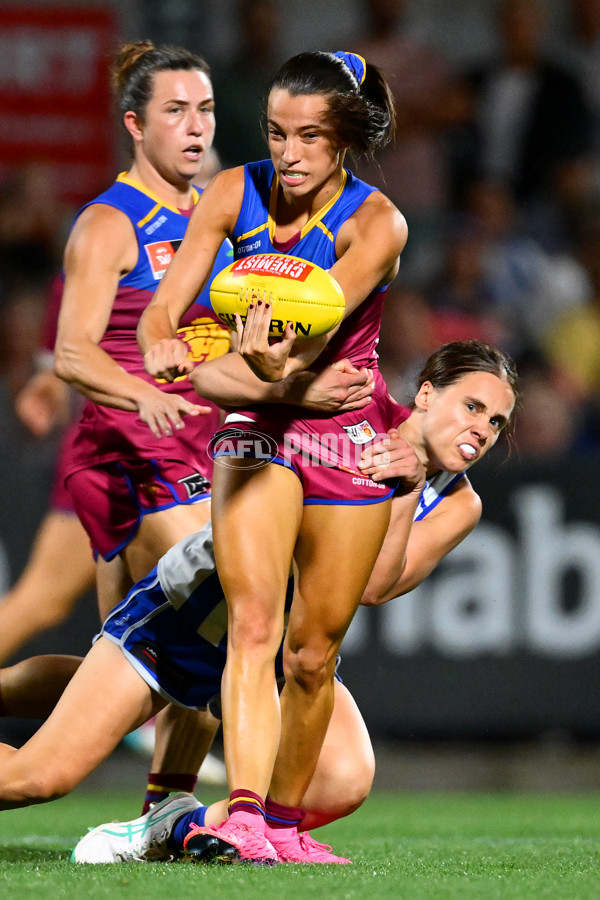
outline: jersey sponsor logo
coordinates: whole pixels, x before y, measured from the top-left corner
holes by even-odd
[[[279,334],[284,335],[287,325],[288,320],[272,319],[270,325],[270,333],[276,336]],[[296,321],[291,323],[296,334],[305,337],[309,336],[312,328],[312,323],[304,323]],[[219,313],[217,317],[227,326],[228,330],[234,331],[236,328],[236,321],[235,314],[231,313]],[[246,315],[240,315],[243,324],[246,320]]]
[[[155,280],[160,280],[168,267],[181,243],[182,239],[181,240],[161,241],[146,244],[145,247],[151,269]]]
[[[242,244],[237,247],[237,251],[240,255],[245,254],[253,253],[259,250],[262,245],[262,241],[263,240],[259,239],[249,244]]]
[[[366,419],[361,422],[350,426],[343,426],[344,430],[348,435],[349,439],[355,444],[366,444],[373,440],[376,436],[376,431]]]
[[[182,484],[186,489],[189,498],[196,496],[199,494],[206,493],[210,490],[210,483],[208,479],[200,473],[194,473],[178,480],[177,484]]]
[[[352,480],[352,484],[358,486],[366,486],[366,487],[389,491],[389,485],[375,482],[368,478],[354,477]]]
[[[297,281],[304,282],[315,266],[306,261],[294,258],[294,259],[277,254],[263,254],[258,256],[253,256],[238,260],[231,268],[231,274],[235,276],[251,274],[271,274]]]

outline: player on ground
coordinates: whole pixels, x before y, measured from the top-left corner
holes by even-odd
[[[103,631],[45,725],[21,750],[0,746],[0,807],[9,808],[54,798],[70,790],[107,756],[123,735],[168,700],[195,707],[215,702],[226,657],[226,608],[215,569],[210,526],[176,545],[160,560],[158,568],[137,585],[107,619]],[[393,499],[391,525],[362,600],[369,604],[380,603],[414,588],[477,525],[482,506],[464,472],[491,450],[513,413],[517,379],[510,359],[478,341],[445,345],[430,358],[421,374],[415,401],[388,445],[374,444],[360,466],[377,480],[399,476],[403,482],[402,492]],[[81,862],[113,862],[130,859],[163,858],[185,854],[202,859],[217,854],[237,855],[238,845],[226,842],[209,826],[218,825],[226,813],[226,801],[206,808],[191,796],[178,794],[157,805],[149,814],[134,823],[102,825],[80,841],[73,858]],[[346,689],[336,682],[334,712],[316,771],[299,810],[301,829],[315,827],[354,810],[368,793],[373,775],[372,751],[360,716]],[[43,689],[37,701],[30,688],[35,681],[43,687],[43,670],[50,662],[42,656],[3,671],[1,682],[5,711],[10,714],[45,715],[54,700]],[[328,850],[295,827],[280,823],[279,845],[303,843],[315,861],[331,861]],[[102,683],[102,704],[89,704],[88,698]],[[63,657],[63,671],[75,670],[79,660]],[[289,861],[283,849],[280,861]]]

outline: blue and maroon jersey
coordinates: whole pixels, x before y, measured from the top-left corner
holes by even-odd
[[[141,315],[149,303],[162,277],[185,235],[191,212],[170,207],[144,186],[122,173],[109,189],[81,208],[94,204],[106,204],[123,212],[131,221],[139,248],[137,263],[134,268],[120,279],[107,327],[99,346],[128,372],[170,393],[180,394],[192,402],[213,407],[212,415],[186,418],[186,427],[172,436],[157,439],[135,413],[106,407],[88,400],[82,414],[70,472],[126,457],[176,459],[206,463],[205,447],[221,416],[216,406],[198,397],[186,375],[171,383],[157,382],[145,371],[143,357],[136,341],[136,329]],[[189,343],[192,359],[197,363],[223,355],[229,348],[229,332],[221,324],[211,308],[208,284],[182,318],[177,335]],[[231,245],[227,241],[220,250],[213,272],[219,271],[232,261]],[[195,203],[199,194],[195,191]]]
[[[225,424],[240,432],[240,440],[244,440],[244,430],[253,432],[258,429],[276,448],[272,461],[290,467],[302,481],[305,503],[358,503],[378,502],[390,498],[392,490],[363,476],[356,465],[366,444],[376,441],[406,417],[402,408],[392,400],[377,366],[376,346],[378,341],[385,293],[385,287],[374,291],[346,318],[318,361],[319,367],[347,357],[355,366],[375,369],[374,389],[369,407],[339,414],[320,413],[287,406],[264,405],[229,413]],[[304,225],[295,241],[280,246],[275,239],[276,226],[275,215],[279,183],[270,159],[245,165],[244,193],[240,213],[231,236],[235,259],[243,259],[255,254],[286,253],[314,263],[327,270],[336,262],[335,242],[340,229],[375,189],[344,169],[339,190],[325,206]],[[240,447],[225,426],[213,444],[218,455],[223,455],[223,435],[234,446],[226,452],[239,456]],[[253,443],[244,455],[253,455]],[[334,475],[334,469],[344,477]]]
[[[286,243],[285,248],[274,242],[276,228],[275,213],[279,183],[271,160],[246,164],[244,194],[240,213],[232,235],[234,257],[240,259],[252,254],[285,253],[310,261],[328,271],[336,262],[335,243],[340,228],[376,188],[360,180],[350,170],[344,170],[340,187],[328,203],[304,225],[295,244]],[[375,367],[377,358],[376,349],[386,288],[374,290],[342,323],[338,331],[318,360],[324,365],[346,357],[358,367]]]

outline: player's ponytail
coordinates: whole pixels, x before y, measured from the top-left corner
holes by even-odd
[[[395,113],[392,93],[382,71],[356,54],[346,51],[329,52],[321,51],[311,51],[298,54],[283,65],[273,79],[269,90],[280,88],[288,91],[292,96],[322,94],[328,99],[328,119],[340,142],[357,152],[372,156],[392,139],[395,127]]]

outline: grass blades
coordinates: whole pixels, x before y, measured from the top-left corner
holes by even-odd
[[[281,866],[269,869],[236,866],[204,867],[184,863],[81,866],[69,862],[70,849],[88,826],[113,819],[135,817],[141,799],[138,795],[87,793],[80,791],[54,804],[0,813],[0,896],[15,900],[44,896],[53,898],[116,898],[172,900],[205,897],[209,900],[266,900],[277,897],[340,900],[488,900],[596,900],[600,895],[600,795],[573,795],[460,794],[452,795],[374,793],[357,814],[314,833],[319,840],[331,842],[334,850],[353,859],[353,866]]]

